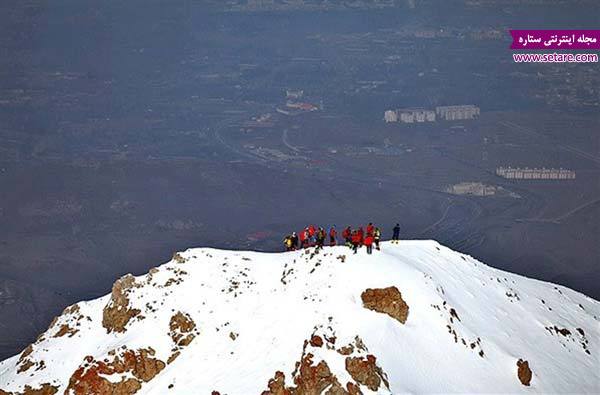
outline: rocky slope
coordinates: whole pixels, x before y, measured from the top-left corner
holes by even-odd
[[[354,394],[419,392],[600,392],[600,303],[569,289],[501,271],[431,241],[404,241],[397,245],[383,243],[382,252],[352,254],[343,247],[275,254],[227,251],[202,248],[175,254],[172,260],[140,277],[126,276],[116,281],[110,295],[68,307],[35,342],[19,354],[0,363],[0,394],[181,394],[204,393],[237,394]]]

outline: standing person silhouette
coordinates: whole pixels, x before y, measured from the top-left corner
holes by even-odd
[[[398,223],[397,223],[393,229],[392,243],[394,243],[398,244],[399,242],[400,227]]]

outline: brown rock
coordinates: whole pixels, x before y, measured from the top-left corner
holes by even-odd
[[[33,352],[33,346],[34,345],[30,344],[23,350],[20,357],[18,361],[19,363],[23,360]]]
[[[21,395],[53,395],[57,393],[58,391],[58,387],[52,386],[48,383],[44,383],[40,388],[36,389],[33,388],[28,385],[25,386],[24,391]]]
[[[348,344],[347,346],[342,347],[337,350],[338,353],[345,356],[352,354],[354,352],[354,348],[352,344]]]
[[[182,347],[188,346],[195,337],[196,336],[192,333],[196,326],[196,325],[189,315],[181,312],[177,312],[176,314],[171,317],[169,325],[170,330],[169,334],[175,344]]]
[[[381,289],[367,289],[360,295],[363,302],[363,306],[368,309],[373,310],[380,313],[384,313],[394,318],[403,324],[406,322],[409,311],[409,307],[403,299],[399,290],[394,286]]]
[[[172,354],[171,354],[167,360],[167,364],[170,364],[180,355],[180,351],[177,351]]]
[[[74,304],[74,305],[69,306],[63,310],[62,315],[73,315],[77,313],[80,313],[80,308],[78,304]]]
[[[186,260],[179,252],[175,252],[172,258],[172,259],[176,261],[178,263],[185,263],[186,261]]]
[[[63,335],[69,334],[69,338],[75,335],[79,330],[72,328],[70,328],[68,324],[63,324],[57,332],[53,337],[55,338],[65,336]]]
[[[0,389],[0,395],[55,395],[58,391],[58,387],[51,386],[49,383],[45,383],[39,388],[33,388],[28,385],[25,386],[23,392],[14,393],[10,393]]]
[[[367,352],[368,350],[362,339],[357,335],[354,340],[355,340],[354,343],[356,347],[356,349]]]
[[[45,361],[44,360],[40,361],[37,365],[39,366],[37,366],[36,371],[42,370],[46,368]]]
[[[276,372],[275,377],[268,382],[269,390],[262,392],[262,395],[305,395],[322,394],[327,388],[326,395],[348,395],[348,393],[341,385],[335,376],[331,372],[326,362],[322,361],[313,366],[313,355],[309,353],[305,356],[303,356],[297,367],[297,373],[294,379],[295,386],[291,387],[285,387],[285,375],[281,372]]]
[[[99,395],[103,394],[124,395],[130,395],[136,393],[141,387],[142,382],[147,382],[154,378],[165,366],[165,363],[152,357],[154,354],[154,349],[148,348],[149,349],[131,350],[124,350],[119,354],[114,356],[112,361],[108,362],[94,360],[91,356],[86,357],[84,364],[77,369],[70,378],[68,387],[66,393],[78,395]],[[121,377],[121,381],[109,380],[104,376],[110,376],[114,374],[123,374],[130,373],[133,377],[127,378]]]
[[[39,388],[33,388],[28,385],[25,386],[23,392],[10,393],[0,389],[0,395],[53,395],[58,392],[58,388],[50,385],[49,383],[45,383]]]
[[[371,391],[377,391],[383,381],[385,386],[389,388],[389,384],[385,374],[380,367],[376,366],[376,358],[372,355],[368,355],[366,359],[359,357],[347,357],[345,361],[346,370],[357,383],[367,386]]]
[[[322,361],[313,366],[312,360],[313,356],[310,352],[300,361],[299,374],[293,379],[296,386],[293,390],[293,394],[320,394],[327,388],[333,385],[341,387],[335,376],[331,372],[326,362]]]
[[[517,362],[518,371],[517,374],[520,381],[523,385],[528,386],[529,386],[532,378],[532,372],[530,368],[529,367],[528,361],[524,361],[520,358]]]
[[[17,369],[17,374],[24,372],[28,370],[33,366],[36,364],[30,359],[24,359],[20,364],[18,370]]]
[[[321,337],[317,335],[313,335],[310,340],[310,342],[311,346],[316,347],[322,347],[323,345],[323,341]]]
[[[18,370],[17,368],[17,373],[21,373],[26,371],[28,370],[35,365],[35,361],[34,363],[29,356],[32,354],[33,350],[33,345],[30,344],[30,345],[23,350],[17,362]],[[0,395],[2,395],[1,392]]]
[[[362,391],[361,391],[359,386],[351,382],[348,382],[346,386],[346,387],[348,394],[353,395],[362,395]]]
[[[285,388],[285,376],[283,372],[277,371],[275,374],[274,378],[270,379],[268,385],[269,390],[262,392],[262,395],[291,395],[291,391]]]
[[[131,309],[129,306],[128,294],[131,289],[137,286],[135,283],[135,278],[129,274],[117,280],[113,285],[110,300],[103,310],[102,326],[106,328],[108,333],[115,332],[125,332],[129,320],[140,314],[140,309]]]
[[[348,392],[338,383],[333,383],[335,384],[331,385],[325,393],[325,395],[348,395]]]

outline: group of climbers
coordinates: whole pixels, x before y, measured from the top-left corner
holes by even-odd
[[[356,255],[358,249],[364,245],[368,254],[372,254],[373,244],[377,250],[380,250],[381,231],[380,228],[376,227],[371,223],[369,223],[364,230],[362,226],[354,230],[348,227],[344,230],[343,235],[344,238],[348,247],[352,248],[352,249]]]
[[[301,248],[306,248],[314,246],[321,249],[325,244],[327,237],[329,237],[329,246],[337,246],[337,231],[335,225],[331,226],[328,232],[322,227],[318,227],[310,225],[298,233],[294,232],[284,238],[284,244],[287,251],[292,251]],[[356,255],[359,248],[364,245],[368,254],[372,254],[373,246],[380,251],[381,232],[380,228],[374,226],[373,223],[369,223],[365,229],[361,226],[357,229],[352,229],[349,225],[342,231],[341,236],[344,241],[346,246],[352,249]],[[393,228],[393,235],[392,240],[397,243],[399,239],[399,223]]]
[[[329,246],[335,246],[337,242],[337,233],[333,225],[327,233],[324,228],[310,225],[298,233],[294,232],[284,238],[284,243],[287,251],[291,251],[300,248],[306,248],[314,246],[321,248],[324,247],[327,238],[327,234],[329,235]]]

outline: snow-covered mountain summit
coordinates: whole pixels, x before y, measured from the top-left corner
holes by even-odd
[[[367,256],[364,250],[353,256],[345,246],[284,253],[239,252],[200,248],[177,253],[171,261],[140,277],[126,276],[114,283],[112,294],[68,307],[39,338],[21,353],[0,363],[0,394],[131,394],[136,393],[159,394],[330,394],[488,392],[500,393],[541,392],[600,393],[600,303],[570,289],[494,269],[468,256],[453,251],[433,241],[403,241],[399,244],[383,243],[382,250]]]

